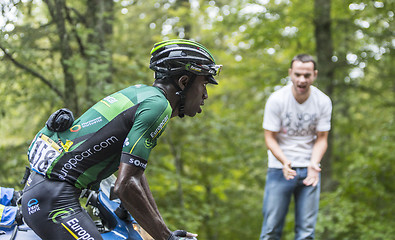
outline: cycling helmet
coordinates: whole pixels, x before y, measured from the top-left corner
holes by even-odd
[[[216,65],[214,58],[208,50],[202,45],[194,41],[182,39],[174,39],[160,42],[155,44],[151,52],[150,68],[155,72],[155,77],[156,79],[178,74],[186,71],[198,75],[204,75],[208,76],[209,83],[217,85],[219,83],[212,77],[218,75],[223,65]]]
[[[216,85],[219,83],[212,77],[218,75],[223,65],[216,65],[214,58],[208,50],[202,45],[194,41],[182,39],[174,39],[160,42],[155,44],[151,52],[150,68],[155,72],[155,79],[164,79],[168,77],[175,76],[186,73],[191,77],[190,80],[183,90],[173,81],[169,78],[170,82],[179,90],[175,93],[180,97],[179,108],[179,112],[178,114],[180,118],[184,117],[184,109],[186,97],[186,92],[192,84],[197,75],[207,76],[208,82]]]

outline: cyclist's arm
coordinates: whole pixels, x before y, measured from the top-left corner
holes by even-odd
[[[156,240],[167,240],[171,233],[164,222],[160,214],[146,180],[143,169],[141,169],[125,163],[120,163],[119,172],[117,180],[115,184],[115,191],[118,196],[126,208],[140,225]]]
[[[124,145],[120,164],[118,177],[115,187],[116,192],[126,207],[139,224],[156,240],[167,240],[171,233],[164,222],[160,214],[147,182],[144,172],[151,149],[156,145],[156,140],[161,134],[165,128],[172,112],[170,105],[167,100],[156,97],[146,99],[140,103],[133,126],[128,135],[128,138]]]

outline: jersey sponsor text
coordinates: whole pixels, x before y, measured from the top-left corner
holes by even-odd
[[[98,153],[104,149],[108,148],[110,146],[119,141],[118,137],[112,136],[104,141],[103,141],[84,151],[80,154],[78,154],[71,158],[65,163],[60,171],[60,173],[59,177],[61,180],[65,180],[70,170],[77,167],[77,164],[82,161],[82,160],[95,154]]]

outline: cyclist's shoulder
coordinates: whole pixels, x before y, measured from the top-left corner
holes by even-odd
[[[133,85],[118,91],[118,93],[121,93],[125,95],[130,96],[132,97],[136,95],[141,97],[142,96],[150,97],[149,96],[157,95],[160,91],[159,89],[155,87],[142,84],[136,84],[138,85]]]
[[[168,107],[170,104],[162,91],[155,87],[150,86],[146,86],[141,89],[142,90],[137,90],[136,99],[139,104],[145,107],[155,109],[160,111]]]
[[[153,96],[155,97],[148,98],[143,101],[138,104],[140,104],[139,109],[137,115],[137,117],[142,117],[145,119],[149,121],[153,121],[158,119],[159,118],[168,118],[171,116],[172,110],[170,104],[166,99],[164,100],[157,96]]]
[[[136,104],[141,103],[145,101],[148,101],[152,103],[150,104],[166,102],[167,100],[163,93],[157,87],[149,86],[141,84],[137,84],[139,85],[134,85],[121,90],[113,95],[119,94],[119,93],[125,96],[135,103]]]
[[[138,101],[139,107],[137,111],[136,117],[140,119],[145,122],[157,121],[159,119],[170,118],[172,111],[171,105],[163,93],[158,88],[154,87],[147,87],[150,89],[145,89],[138,94]]]

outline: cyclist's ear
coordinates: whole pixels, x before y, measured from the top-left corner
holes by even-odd
[[[181,89],[181,90],[185,90],[184,89],[189,81],[190,79],[191,78],[187,75],[183,75],[178,79],[177,83]]]

